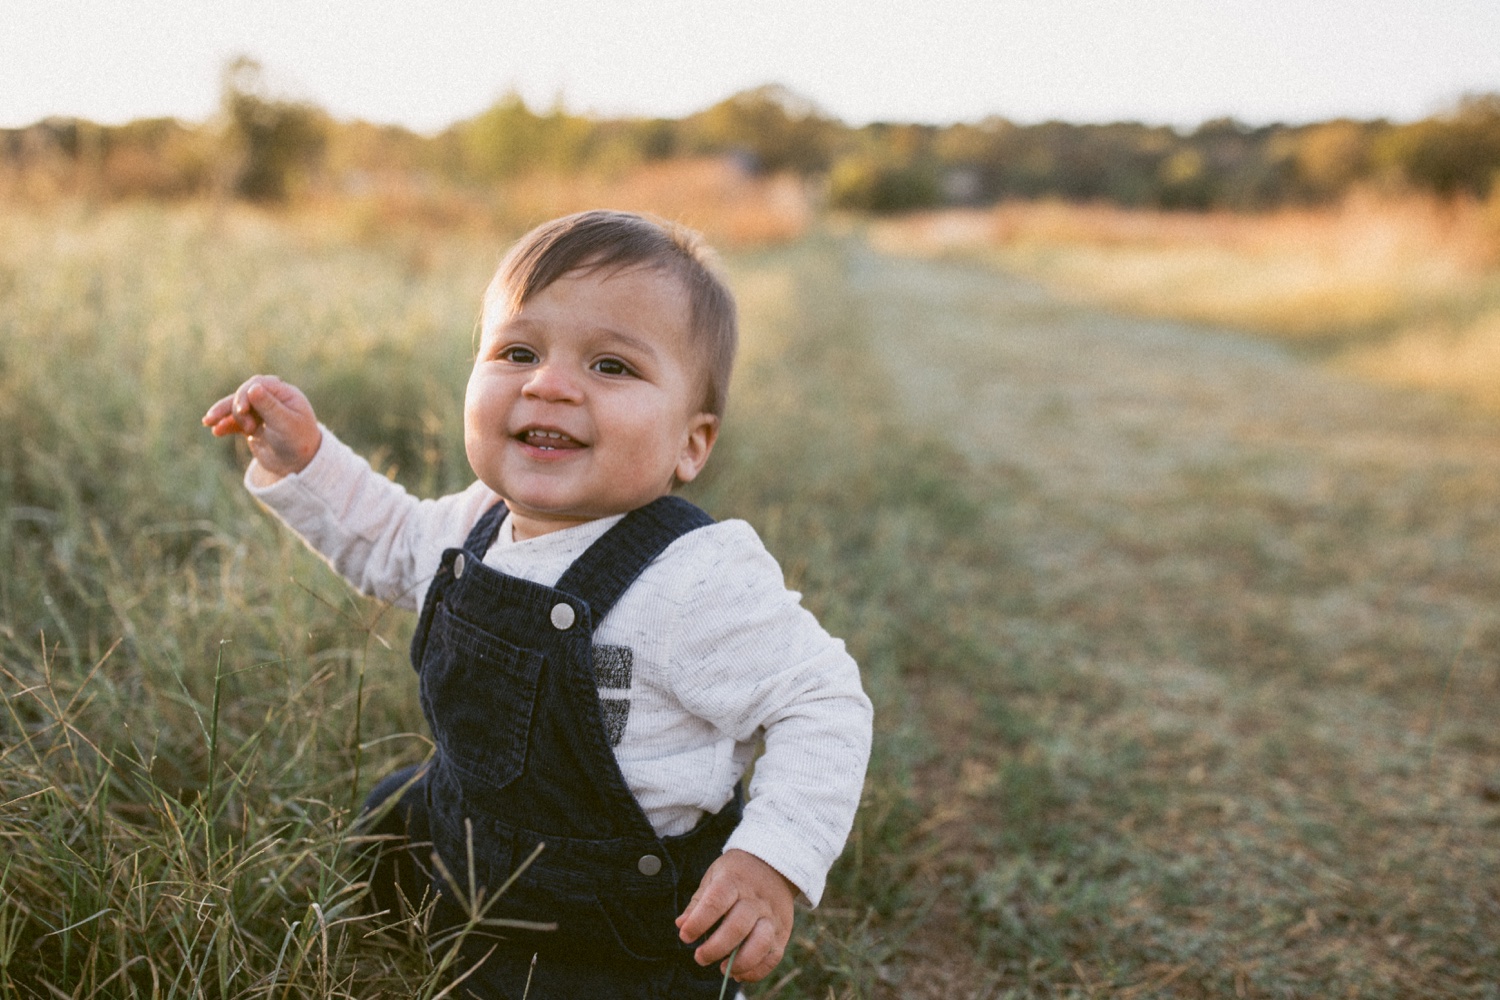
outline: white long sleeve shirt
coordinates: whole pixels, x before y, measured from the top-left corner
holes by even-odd
[[[595,645],[630,650],[605,672],[619,688],[600,690],[601,698],[613,703],[611,741],[624,778],[659,836],[679,835],[728,802],[763,738],[765,750],[756,763],[744,818],[725,847],[747,850],[788,878],[816,906],[830,868],[845,843],[861,793],[870,746],[872,710],[853,660],[786,588],[779,566],[747,523],[732,519],[687,533],[665,549],[596,626]],[[245,474],[248,489],[360,591],[412,610],[420,607],[444,549],[461,545],[476,520],[499,499],[482,482],[439,500],[419,500],[381,475],[325,428],[319,452],[303,471],[264,487],[256,486],[254,466]],[[484,561],[500,572],[553,587],[569,565],[619,519],[618,515],[516,542],[507,519]]]

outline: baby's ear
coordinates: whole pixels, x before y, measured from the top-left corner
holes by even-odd
[[[688,422],[682,448],[675,471],[678,483],[692,482],[702,470],[716,441],[719,428],[719,418],[713,414],[705,412],[696,415]]]

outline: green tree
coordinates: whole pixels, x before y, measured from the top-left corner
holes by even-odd
[[[533,111],[518,92],[511,91],[478,116],[455,127],[466,175],[473,180],[494,181],[534,172],[553,173],[577,172],[589,165],[597,145],[598,127],[589,118],[568,113],[559,100],[546,115]]]
[[[260,64],[245,55],[230,61],[223,74],[222,104],[232,159],[232,188],[237,195],[253,201],[284,202],[298,185],[317,169],[323,156],[328,128],[327,116],[310,104],[270,98]]]
[[[1304,127],[1288,136],[1289,150],[1299,192],[1307,201],[1324,202],[1335,199],[1347,191],[1356,182],[1368,176],[1371,168],[1373,129],[1367,124],[1347,119],[1339,119]]]
[[[1500,170],[1500,94],[1466,96],[1451,113],[1390,129],[1376,145],[1376,158],[1381,164],[1400,175],[1408,184],[1448,197],[1463,194],[1485,197],[1491,189]]]
[[[841,159],[831,170],[829,180],[829,202],[833,207],[861,211],[892,213],[931,207],[943,202],[943,190],[937,168],[927,163],[902,164],[870,155],[856,155]]]
[[[683,124],[690,152],[739,153],[749,157],[755,169],[768,173],[783,170],[813,173],[828,169],[835,137],[846,129],[841,124],[822,115],[811,102],[781,86],[769,85],[742,92],[686,119]]]

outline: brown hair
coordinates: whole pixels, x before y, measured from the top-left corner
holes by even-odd
[[[704,362],[706,380],[703,411],[723,417],[738,338],[736,309],[733,296],[713,266],[713,253],[695,231],[663,220],[621,211],[593,210],[566,216],[540,225],[520,239],[504,257],[485,294],[485,307],[502,306],[512,315],[556,280],[573,271],[619,270],[635,266],[657,268],[679,279],[689,293],[689,333]]]

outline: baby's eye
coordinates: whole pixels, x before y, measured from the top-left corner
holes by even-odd
[[[517,345],[505,348],[498,353],[498,357],[503,360],[518,364],[527,365],[536,363],[539,359],[535,351],[529,348]]]
[[[616,358],[602,358],[594,363],[593,369],[602,374],[614,376],[624,376],[636,374],[627,364]]]

